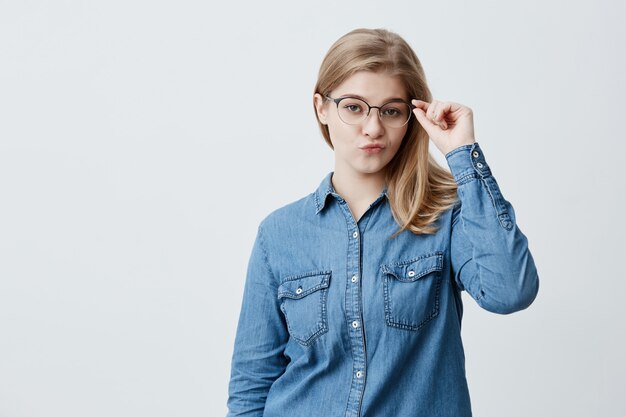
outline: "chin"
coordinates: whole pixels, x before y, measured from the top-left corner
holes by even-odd
[[[385,168],[383,167],[369,167],[371,168],[366,168],[358,169],[356,170],[362,174],[375,174],[379,172]]]

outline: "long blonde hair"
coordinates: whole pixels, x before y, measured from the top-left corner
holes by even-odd
[[[387,191],[393,216],[401,228],[390,237],[392,238],[407,229],[416,234],[433,234],[439,229],[434,224],[444,211],[453,205],[457,200],[457,186],[452,175],[438,164],[429,153],[429,136],[413,115],[409,122],[406,134],[395,156],[385,168],[386,174]],[[385,29],[372,29],[358,28],[344,35],[331,46],[321,64],[314,92],[325,96],[357,71],[364,70],[376,72],[384,72],[401,78],[410,97],[430,102],[432,98],[421,63],[412,49],[401,36]],[[318,125],[327,144],[334,150],[327,125],[322,124],[318,118]]]

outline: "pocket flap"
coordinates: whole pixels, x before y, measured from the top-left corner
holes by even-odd
[[[410,282],[417,280],[426,275],[434,271],[441,271],[443,268],[443,252],[436,252],[424,255],[412,259],[391,264],[382,265],[381,267],[382,271],[393,275],[400,281]]]
[[[278,287],[278,298],[284,298],[299,299],[307,295],[320,289],[328,287],[331,275],[330,271],[318,271],[290,277]]]

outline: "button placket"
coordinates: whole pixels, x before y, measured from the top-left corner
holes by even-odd
[[[361,408],[365,383],[366,354],[365,337],[362,320],[362,297],[360,281],[360,264],[361,256],[360,229],[353,215],[344,200],[340,200],[340,206],[345,217],[348,231],[347,260],[346,264],[348,273],[345,283],[346,287],[345,298],[345,313],[348,319],[346,323],[350,343],[353,354],[352,361],[354,371],[350,387],[348,399],[348,411],[346,416],[358,416]],[[361,223],[365,225],[366,221]]]

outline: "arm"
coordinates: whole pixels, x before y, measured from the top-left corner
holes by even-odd
[[[232,358],[227,417],[244,416],[262,416],[268,392],[274,380],[282,374],[286,365],[286,359],[282,354],[288,338],[288,332],[280,310],[277,294],[277,288],[274,277],[268,263],[264,243],[262,222],[259,226],[249,262]]]
[[[453,210],[452,219],[451,253],[452,271],[457,285],[468,292],[482,308],[495,313],[507,314],[527,308],[534,300],[538,291],[539,281],[535,264],[528,247],[527,238],[516,225],[514,208],[503,196],[486,162],[482,151],[477,143],[462,145],[446,154],[446,158],[457,183],[459,199]]]

